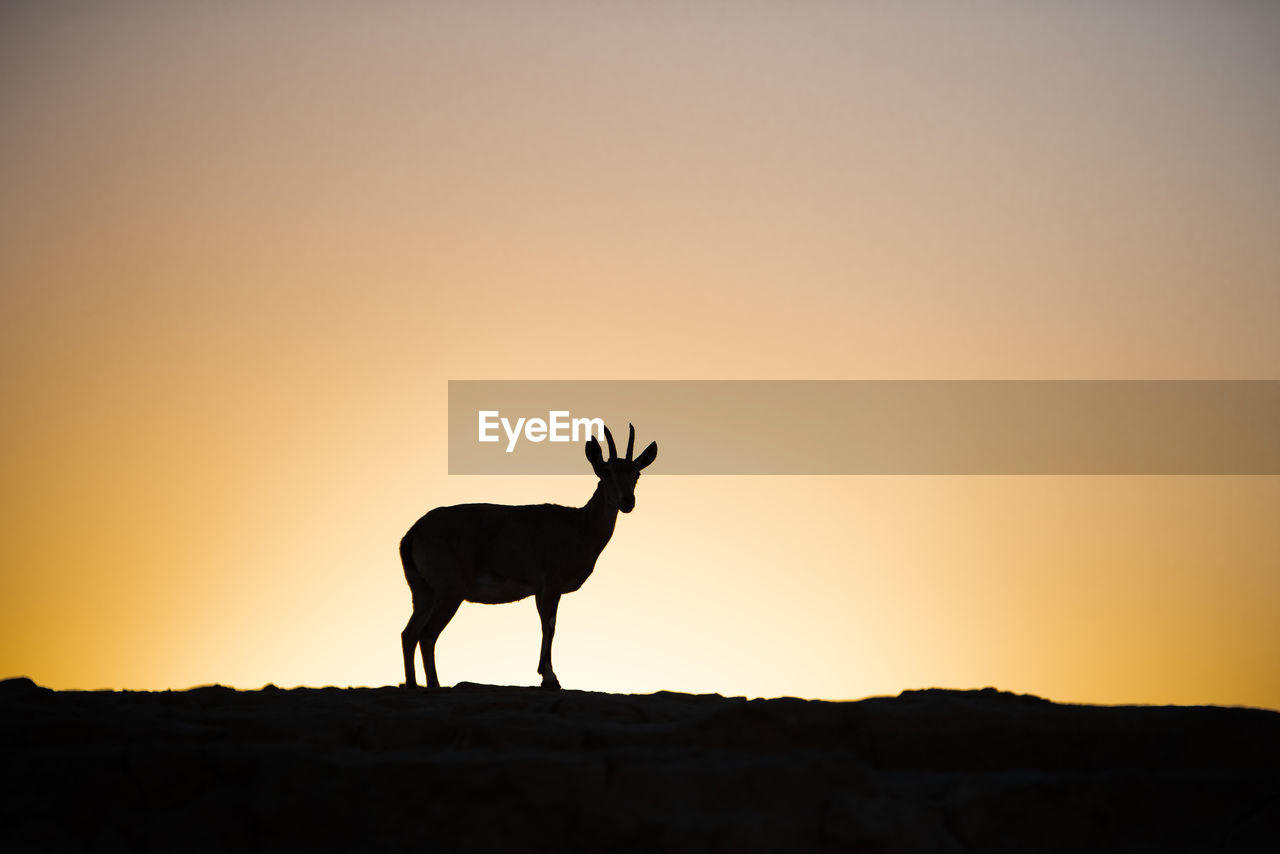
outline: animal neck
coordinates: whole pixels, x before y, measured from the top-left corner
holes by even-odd
[[[592,545],[602,550],[610,539],[615,527],[618,510],[616,502],[609,493],[603,482],[598,482],[596,489],[583,509],[584,519],[589,541]]]

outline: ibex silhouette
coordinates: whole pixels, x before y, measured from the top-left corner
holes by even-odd
[[[550,660],[559,596],[578,590],[593,571],[597,558],[612,536],[618,511],[629,514],[635,505],[634,489],[641,470],[653,463],[658,451],[654,441],[633,461],[634,429],[631,425],[625,458],[619,457],[607,426],[604,431],[611,457],[606,461],[594,436],[585,444],[586,456],[599,480],[586,506],[468,504],[435,508],[419,519],[401,540],[400,550],[405,576],[412,593],[413,612],[402,634],[406,687],[415,687],[414,647],[420,645],[428,688],[439,688],[434,653],[436,641],[463,601],[492,604],[507,603],[534,596],[542,627],[542,642],[538,670],[545,688],[560,688]]]

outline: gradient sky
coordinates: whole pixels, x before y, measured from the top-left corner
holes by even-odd
[[[458,379],[1280,379],[1280,4],[1258,2],[524,3],[5,3],[0,9],[0,677],[27,675],[53,688],[394,684],[402,679],[398,637],[410,607],[395,547],[406,528],[431,506],[469,501],[584,503],[593,487],[586,465],[582,477],[447,477],[445,383]],[[561,604],[555,667],[567,688],[850,698],[927,686],[998,687],[1066,701],[1280,705],[1280,477],[646,477],[589,583]],[[441,680],[535,684],[539,621],[528,603],[463,607],[438,644]],[[638,442],[679,443],[637,424]]]

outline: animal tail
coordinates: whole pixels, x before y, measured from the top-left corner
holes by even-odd
[[[412,555],[411,541],[412,535],[412,530],[401,539],[399,549],[401,559],[407,582],[408,581],[412,587],[418,579],[417,570]]]
[[[420,600],[430,601],[425,581],[413,558],[411,545],[413,528],[401,539],[399,550],[405,576],[407,582],[410,587],[415,607],[419,604]]]

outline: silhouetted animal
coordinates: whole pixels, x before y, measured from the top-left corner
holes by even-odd
[[[605,427],[610,459],[604,460],[599,442],[593,436],[585,445],[586,456],[599,480],[586,506],[468,504],[436,508],[419,519],[402,539],[400,549],[405,576],[413,596],[413,613],[401,635],[406,687],[415,687],[414,646],[420,645],[428,688],[439,688],[434,656],[435,643],[463,600],[487,604],[509,603],[534,595],[543,631],[538,671],[544,688],[560,688],[550,660],[559,596],[578,590],[592,572],[599,555],[612,536],[618,511],[629,513],[635,506],[634,490],[640,471],[652,463],[658,454],[656,441],[632,460],[635,432],[631,425],[625,459],[618,457],[612,436]]]

